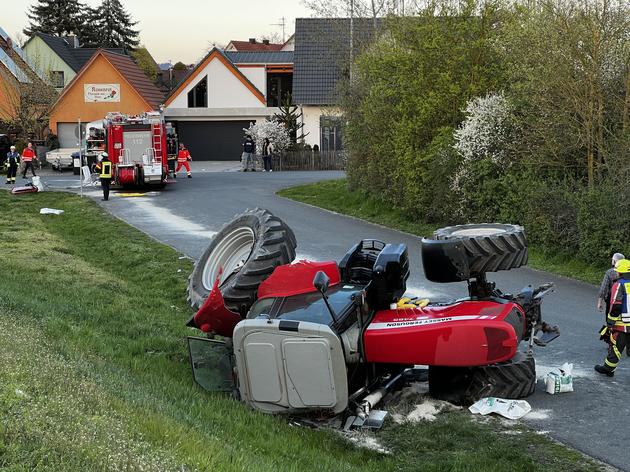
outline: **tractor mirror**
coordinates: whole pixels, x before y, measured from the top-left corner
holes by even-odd
[[[313,284],[316,289],[324,295],[327,291],[329,286],[330,278],[322,271],[318,271],[315,275],[313,280]]]

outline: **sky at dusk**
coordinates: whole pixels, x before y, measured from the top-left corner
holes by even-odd
[[[302,4],[300,0],[122,0],[124,7],[138,23],[136,27],[140,32],[140,40],[148,49],[158,62],[179,61],[194,63],[204,55],[208,47],[215,43],[219,46],[224,46],[232,39],[246,40],[251,37],[260,37],[274,33],[282,36],[282,27],[273,25],[280,22],[281,16],[286,18],[286,37],[294,32],[294,18],[311,16],[309,11]],[[0,0],[0,26],[6,30],[8,34],[14,37],[29,23],[26,13],[30,5],[36,4],[36,0]],[[83,2],[93,7],[100,4],[100,0],[88,0]]]

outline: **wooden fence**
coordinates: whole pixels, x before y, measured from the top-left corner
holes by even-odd
[[[292,151],[279,154],[273,156],[273,166],[274,170],[284,171],[295,170],[344,170],[346,165],[346,154],[342,151],[325,151],[321,152],[307,151]]]

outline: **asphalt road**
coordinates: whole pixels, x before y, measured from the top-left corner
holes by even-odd
[[[466,284],[434,284],[425,280],[420,257],[420,238],[275,196],[277,190],[288,186],[343,176],[338,172],[277,172],[273,173],[195,172],[192,179],[180,179],[162,192],[150,193],[142,197],[122,197],[115,194],[103,205],[115,215],[194,259],[198,257],[212,235],[234,215],[248,208],[261,207],[269,209],[292,227],[298,240],[298,257],[322,260],[340,259],[351,245],[363,238],[374,238],[389,242],[402,242],[408,245],[412,272],[408,285],[410,292],[437,300],[445,300],[466,296]],[[527,285],[554,282],[557,290],[547,297],[543,305],[543,316],[549,322],[560,326],[563,335],[545,348],[535,348],[539,378],[550,369],[569,362],[574,364],[574,392],[551,396],[544,392],[542,379],[538,384],[536,393],[528,399],[534,410],[523,419],[538,430],[622,470],[630,470],[630,451],[624,441],[630,416],[630,358],[623,358],[614,378],[602,377],[593,371],[594,364],[603,362],[606,352],[605,345],[597,339],[596,331],[602,324],[603,316],[595,310],[597,288],[591,285],[527,268],[487,275],[504,291],[515,292]],[[65,187],[64,181],[73,176],[50,176],[44,179],[50,186]],[[90,190],[87,195],[100,200],[99,190]]]

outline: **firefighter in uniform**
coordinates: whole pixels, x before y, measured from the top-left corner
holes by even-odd
[[[174,173],[174,178],[177,178],[177,174],[181,169],[183,165],[186,169],[188,178],[192,178],[189,161],[191,161],[191,156],[189,152],[186,148],[183,143],[179,146],[180,148],[177,157],[177,163],[178,161],[177,167]]]
[[[595,370],[599,373],[612,377],[624,350],[628,351],[630,340],[630,260],[626,259],[621,259],[616,263],[615,268],[619,275],[619,279],[613,284],[610,301],[610,310],[607,318],[608,334],[610,341],[608,355],[603,365],[596,365]]]
[[[33,147],[32,143],[28,142],[28,147],[23,150],[22,155],[22,160],[25,164],[22,177],[25,179],[26,178],[26,174],[29,168],[30,168],[33,176],[36,176],[35,171],[33,164],[33,159],[38,160]]]
[[[112,164],[108,157],[108,153],[101,153],[101,161],[97,163],[95,167],[99,174],[101,185],[103,192],[103,201],[108,201],[109,195],[110,185],[112,177]]]
[[[10,152],[6,156],[6,160],[5,164],[7,167],[7,179],[6,184],[11,184],[16,182],[16,176],[18,167],[20,160],[20,155],[16,150],[15,146],[10,146]]]

